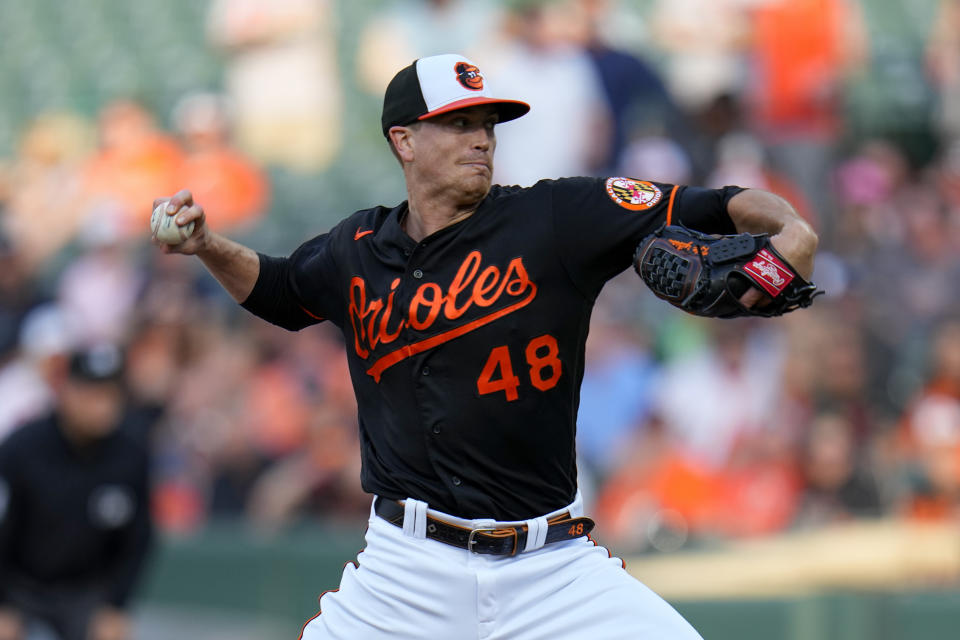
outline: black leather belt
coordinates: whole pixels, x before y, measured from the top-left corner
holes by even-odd
[[[512,526],[471,529],[459,526],[427,515],[426,537],[480,554],[515,555],[526,547],[529,527],[524,524]],[[596,524],[588,517],[573,518],[567,511],[549,519],[546,537],[544,544],[577,538],[587,535]],[[386,521],[399,527],[403,527],[405,507],[397,501],[377,497],[374,506],[375,513]]]

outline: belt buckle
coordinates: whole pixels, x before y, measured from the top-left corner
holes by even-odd
[[[483,532],[495,532],[499,529],[495,528],[479,528],[475,529],[472,529],[468,537],[467,546],[468,550],[474,553],[479,553],[474,551],[473,547],[478,541],[474,539],[476,534]]]
[[[509,555],[512,556],[516,555],[518,551],[519,541],[519,532],[516,527],[497,527],[493,528],[480,528],[471,530],[471,531],[468,537],[468,550],[474,553],[481,553],[474,550],[473,547],[477,542],[474,538],[477,533],[486,532],[495,533],[499,531],[511,531],[513,543],[513,547]],[[504,554],[496,554],[500,556]]]

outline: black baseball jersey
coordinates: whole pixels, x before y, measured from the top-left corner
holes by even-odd
[[[32,593],[57,592],[61,589],[87,589],[102,594],[105,601],[117,607],[126,605],[148,552],[151,536],[148,482],[149,465],[146,444],[125,425],[102,440],[81,449],[67,439],[58,425],[59,418],[55,413],[21,427],[0,444],[0,605],[21,591]]]
[[[631,265],[634,250],[643,237],[668,221],[715,233],[735,232],[725,206],[739,188],[711,190],[620,178],[573,178],[542,181],[529,188],[494,186],[474,214],[415,243],[400,227],[408,203],[358,211],[328,232],[305,243],[288,258],[260,257],[260,277],[243,307],[269,321],[294,331],[326,319],[337,325],[345,336],[349,367],[358,402],[364,490],[389,498],[416,498],[441,511],[468,518],[527,519],[570,504],[576,494],[575,426],[592,305],[605,282]]]

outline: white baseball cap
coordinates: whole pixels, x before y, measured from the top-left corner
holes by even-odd
[[[382,130],[386,137],[392,126],[403,126],[447,112],[472,106],[488,104],[496,106],[501,122],[515,119],[527,113],[531,106],[521,101],[494,97],[488,84],[476,64],[460,54],[443,54],[419,59],[397,73],[386,88],[382,116]]]

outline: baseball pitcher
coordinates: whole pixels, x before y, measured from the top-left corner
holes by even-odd
[[[365,549],[344,570],[339,589],[320,596],[321,611],[303,627],[302,639],[446,638],[517,639],[602,638],[691,640],[701,637],[676,611],[625,571],[622,563],[589,537],[593,524],[577,490],[575,424],[591,309],[605,282],[632,265],[657,294],[689,312],[718,316],[780,313],[808,305],[816,289],[808,282],[818,238],[787,202],[769,193],[732,187],[713,190],[623,177],[546,179],[529,188],[491,185],[497,124],[525,115],[528,104],[495,96],[479,66],[462,55],[424,57],[398,72],[385,91],[381,128],[406,177],[407,199],[396,206],[362,209],[284,258],[263,256],[208,229],[201,206],[186,191],[154,202],[179,225],[195,224],[192,236],[163,250],[197,256],[244,309],[293,331],[327,320],[343,331],[359,410],[363,488],[373,496]]]

